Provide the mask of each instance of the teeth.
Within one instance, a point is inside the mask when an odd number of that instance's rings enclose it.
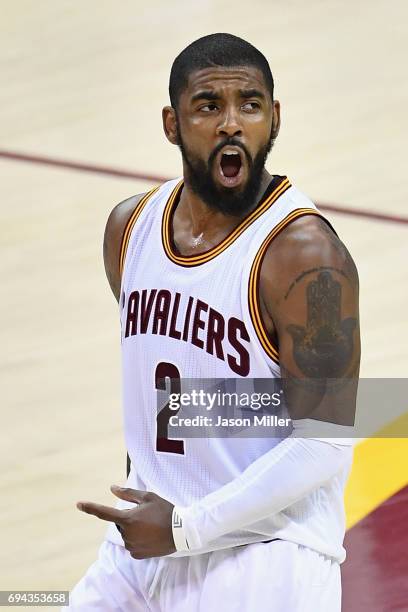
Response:
[[[239,155],[239,153],[237,151],[233,150],[227,150],[222,153],[225,155]]]

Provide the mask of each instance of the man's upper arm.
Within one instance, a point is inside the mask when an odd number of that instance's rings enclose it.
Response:
[[[342,381],[346,382],[357,377],[359,372],[360,350],[358,298],[358,275],[353,260],[344,246],[322,219],[310,216],[295,220],[270,246],[261,271],[261,295],[268,313],[272,319],[279,347],[279,358],[282,377],[292,382],[288,387],[292,397],[297,399],[294,419],[313,415],[313,409],[320,404],[320,417],[324,420],[330,420],[328,411],[336,412],[335,420],[346,424],[351,420],[344,414],[345,405]],[[322,398],[331,386],[331,397],[326,405]],[[335,401],[341,409],[334,410]]]
[[[121,281],[120,260],[120,256],[124,232],[132,214],[140,200],[146,194],[139,194],[121,202],[111,211],[105,228],[103,248],[103,252],[106,275],[113,293],[117,301],[119,301]]]

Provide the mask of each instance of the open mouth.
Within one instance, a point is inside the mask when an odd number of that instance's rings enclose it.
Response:
[[[223,152],[221,159],[221,168],[223,173],[225,177],[236,177],[238,174],[242,164],[240,154],[235,151],[233,152]]]
[[[243,166],[242,153],[237,149],[227,147],[221,151],[219,159],[219,178],[224,185],[230,187],[235,186],[241,182]]]

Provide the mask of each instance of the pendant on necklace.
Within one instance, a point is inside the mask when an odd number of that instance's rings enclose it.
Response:
[[[200,234],[200,235],[195,238],[193,238],[192,243],[192,247],[195,248],[202,244],[204,240],[203,239],[203,233]]]

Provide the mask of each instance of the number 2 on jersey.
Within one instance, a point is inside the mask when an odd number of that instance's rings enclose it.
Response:
[[[158,413],[156,419],[157,424],[156,445],[156,451],[180,454],[184,454],[184,443],[182,440],[168,439],[168,430],[169,420],[171,416],[177,414],[177,411],[170,409],[168,401]],[[155,377],[155,385],[156,389],[166,391],[166,378],[170,378],[170,394],[181,394],[181,379],[179,369],[174,365],[167,362],[161,362],[156,366]]]

